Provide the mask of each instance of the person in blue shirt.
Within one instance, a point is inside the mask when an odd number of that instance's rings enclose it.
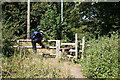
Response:
[[[32,39],[31,43],[32,41],[32,47],[35,54],[36,54],[37,50],[36,47],[36,43],[37,43],[43,47],[41,48],[45,48],[45,47],[42,41],[44,35],[43,31],[35,31],[31,34],[30,38]]]

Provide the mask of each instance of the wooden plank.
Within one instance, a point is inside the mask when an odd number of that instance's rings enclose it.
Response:
[[[43,41],[54,42],[58,41],[56,40],[41,40]]]
[[[21,39],[18,41],[23,42],[31,42],[33,40],[29,39]]]
[[[20,42],[31,42],[31,39],[19,39]],[[10,39],[10,41],[14,41],[12,42],[17,41],[19,40]]]
[[[70,58],[71,56],[73,58],[75,56],[69,55],[65,55]]]
[[[60,48],[60,50],[65,49],[71,49],[75,47],[67,47],[65,48]]]
[[[52,55],[56,56],[56,54],[49,54]]]
[[[75,45],[75,43],[61,43],[61,45]]]
[[[31,42],[33,40],[29,39],[19,39],[20,42]],[[58,40],[43,40],[41,41],[50,42],[56,42]],[[16,40],[9,40],[12,41],[18,41]]]
[[[76,50],[74,49],[70,49],[69,52],[76,52]]]
[[[12,46],[14,47],[25,48],[32,48],[32,46]],[[49,46],[48,48],[55,49],[57,47],[53,46]],[[41,48],[41,46],[36,46],[37,48]]]

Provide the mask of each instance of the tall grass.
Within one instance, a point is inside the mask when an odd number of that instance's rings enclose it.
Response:
[[[5,57],[3,57],[2,64],[2,77],[5,78],[67,78],[71,77],[69,75],[69,70],[64,68],[63,69],[63,64],[56,59],[50,59],[49,57],[49,59],[41,57],[40,55],[28,54],[29,55],[20,56],[20,54],[18,55],[14,55],[14,56],[9,58]]]
[[[87,76],[89,78],[118,78],[118,46],[119,48],[118,43],[118,35],[112,35],[112,37],[111,38],[105,37],[101,37],[100,39],[96,40],[92,40],[89,42],[91,46],[86,49],[85,50],[84,58],[85,59],[81,60],[81,63],[84,69],[83,71],[85,76]]]

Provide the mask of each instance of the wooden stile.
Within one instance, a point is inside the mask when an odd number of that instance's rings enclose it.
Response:
[[[77,60],[78,56],[78,39],[77,34],[75,34],[75,43],[60,43],[60,40],[43,40],[41,41],[50,42],[56,42],[56,46],[50,46],[47,48],[52,49],[56,49],[56,55],[55,53],[56,57],[56,58],[61,57],[61,55],[60,51],[61,49],[63,53],[65,50],[65,49],[69,50],[70,53],[74,52],[75,54],[74,58],[76,58]],[[18,40],[10,40],[13,41],[17,41],[18,45],[19,46],[12,46],[14,47],[18,47],[18,49],[21,48],[32,48],[32,46],[20,46],[19,43],[22,42],[31,42],[31,39],[22,39]],[[85,37],[82,38],[82,43],[79,44],[82,45],[82,50],[79,50],[81,53],[82,51],[82,59],[83,57],[84,50],[85,44]],[[69,48],[60,48],[61,45],[70,45],[74,46],[74,47],[67,49]],[[41,46],[36,46],[37,48],[41,48]]]

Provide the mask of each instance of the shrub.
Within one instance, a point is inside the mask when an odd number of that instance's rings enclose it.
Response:
[[[81,59],[82,65],[84,68],[83,73],[84,71],[85,76],[92,78],[117,78],[118,76],[118,35],[112,35],[112,37],[111,38],[105,37],[101,37],[101,38],[97,40],[93,40],[89,41],[89,42],[91,46],[89,47],[85,50],[84,58],[82,61]]]

